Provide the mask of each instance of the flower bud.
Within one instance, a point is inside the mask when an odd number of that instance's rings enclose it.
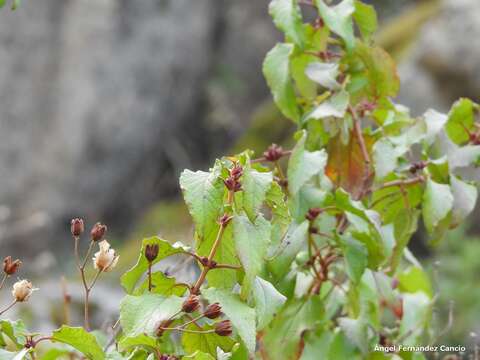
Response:
[[[147,244],[145,250],[145,256],[150,263],[154,261],[157,258],[159,250],[159,245],[157,244]]]
[[[267,161],[274,162],[279,160],[283,155],[283,151],[282,147],[275,144],[271,144],[267,149],[263,154],[263,155]]]
[[[210,319],[214,319],[219,317],[222,314],[221,309],[221,305],[220,307],[219,303],[213,303],[208,306],[204,312],[204,316]]]
[[[79,218],[75,218],[71,220],[71,230],[72,236],[77,237],[79,237],[84,231],[84,223],[83,219]]]
[[[230,336],[232,333],[232,326],[230,320],[224,320],[215,324],[215,326],[214,330],[217,335],[222,336]]]
[[[199,305],[200,305],[198,296],[194,295],[191,295],[183,302],[182,307],[182,311],[189,313],[193,312],[198,309]]]
[[[93,227],[91,231],[91,239],[96,242],[101,240],[104,236],[107,230],[107,226],[98,222]]]
[[[98,244],[100,249],[94,256],[93,260],[95,269],[105,272],[111,271],[116,265],[118,261],[119,257],[115,252],[115,250],[110,248],[110,245],[105,239]]]
[[[33,287],[32,283],[27,280],[21,280],[16,282],[13,286],[12,294],[14,298],[15,298],[17,302],[23,302],[28,300],[34,290]]]
[[[6,275],[11,275],[15,274],[22,263],[21,261],[17,259],[13,261],[11,257],[12,256],[7,256],[4,260],[4,265],[3,269]]]

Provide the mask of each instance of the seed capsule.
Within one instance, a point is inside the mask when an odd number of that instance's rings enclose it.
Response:
[[[221,310],[221,306],[217,303],[213,303],[208,306],[204,312],[204,316],[210,319],[214,319],[219,317],[222,313]]]
[[[101,240],[104,236],[107,230],[107,226],[98,222],[98,223],[95,224],[91,230],[91,239],[96,242]]]
[[[263,154],[266,160],[272,162],[274,162],[280,159],[283,155],[283,151],[282,147],[277,145],[278,144],[271,144]]]
[[[12,256],[7,256],[4,260],[4,267],[3,269],[6,275],[11,275],[15,274],[22,263],[21,261],[17,259],[13,261],[11,257]]]
[[[84,231],[84,223],[83,219],[79,218],[75,218],[71,220],[71,232],[72,236],[77,237],[79,237]]]
[[[99,243],[99,250],[94,256],[93,260],[94,264],[94,268],[100,271],[107,272],[112,270],[116,265],[118,261],[119,257],[116,253],[114,249],[111,248],[109,243],[105,239]]]
[[[145,250],[145,256],[149,262],[152,262],[157,258],[159,250],[159,245],[157,244],[147,244]]]
[[[215,328],[214,330],[217,335],[222,336],[230,336],[232,333],[232,326],[230,320],[224,320],[215,324]]]
[[[193,312],[198,309],[198,308],[200,304],[198,296],[194,295],[190,295],[184,302],[182,306],[182,311],[189,313]]]

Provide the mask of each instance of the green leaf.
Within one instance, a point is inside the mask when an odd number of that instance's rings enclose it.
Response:
[[[26,348],[23,348],[21,351],[17,352],[12,352],[1,349],[0,350],[0,360],[21,360],[27,355],[30,350]]]
[[[366,4],[359,0],[355,0],[355,12],[353,13],[353,17],[359,29],[363,39],[368,41],[371,37],[376,31],[378,26],[377,14],[373,6]]]
[[[225,188],[223,182],[220,177],[218,168],[214,168],[211,172],[205,172],[201,171],[193,172],[189,170],[184,170],[180,177],[180,186],[182,190],[185,201],[187,204],[191,215],[195,223],[195,230],[200,242],[215,236],[217,227],[216,221],[223,212],[223,199]]]
[[[176,286],[176,278],[166,276],[163,272],[156,272],[152,274],[151,280],[152,282],[152,288],[151,293],[163,295],[168,296],[173,295],[182,296],[186,290],[185,287],[180,286]],[[146,278],[141,285],[134,290],[132,294],[137,296],[148,292],[148,278]]]
[[[157,343],[156,339],[151,336],[149,336],[145,334],[139,334],[139,335],[131,337],[123,337],[118,343],[119,348],[122,352],[130,348],[140,346],[145,346],[151,348],[155,348],[157,347]]]
[[[470,99],[463,98],[455,102],[450,111],[448,115],[448,121],[445,129],[447,134],[452,141],[457,144],[461,144],[465,143],[469,141],[469,131],[474,133],[474,124],[475,120],[474,111],[474,104]]]
[[[283,309],[275,318],[269,327],[264,330],[263,344],[271,359],[292,359],[297,353],[302,333],[306,333],[309,330],[313,329],[324,320],[324,304],[318,296],[314,297],[313,296],[297,301],[291,300],[285,305]]]
[[[368,264],[368,252],[364,245],[360,242],[348,236],[343,238],[344,253],[347,273],[351,280],[355,283],[359,283],[366,268]]]
[[[277,44],[267,55],[263,64],[263,72],[271,91],[275,102],[284,116],[298,123],[300,116],[300,111],[297,105],[293,86],[290,73],[290,56],[293,51],[293,44]]]
[[[412,345],[418,345],[419,341],[424,330],[428,324],[430,318],[432,303],[426,294],[422,292],[418,292],[414,294],[403,294],[403,317],[400,326],[400,332],[399,336],[403,339],[403,345],[411,346]]]
[[[203,360],[215,360],[215,358],[211,355],[210,354],[199,351],[196,351],[196,352],[190,355],[184,356],[183,355],[182,359]]]
[[[310,152],[305,149],[305,143],[307,136],[306,131],[295,146],[289,160],[287,176],[288,178],[288,184],[291,195],[295,195],[305,183],[311,179],[315,175],[323,173],[327,160],[327,154],[324,149],[318,151]]]
[[[447,149],[447,154],[449,169],[452,170],[457,168],[468,167],[470,166],[480,158],[480,145],[466,145],[461,147],[454,146]]]
[[[105,359],[105,355],[102,349],[98,343],[94,335],[87,332],[84,328],[78,327],[70,327],[64,325],[59,329],[55,330],[52,335],[52,340],[60,342],[71,346],[85,355],[88,359],[97,360],[101,360]]]
[[[214,259],[217,263],[235,265],[241,265],[237,257],[233,235],[233,226],[228,225],[224,231],[220,244],[215,254]],[[237,275],[237,271],[232,270],[224,271],[217,270],[215,271],[209,271],[207,275],[207,279],[209,286],[217,287],[218,288],[231,289],[238,282]],[[202,256],[208,256],[213,245],[215,239],[212,238],[207,241],[204,241],[198,248],[197,253]],[[217,229],[220,227],[217,224]]]
[[[266,195],[266,204],[270,209],[272,214],[271,223],[271,247],[275,248],[278,246],[285,234],[291,221],[291,217],[289,213],[288,207],[285,201],[285,195],[282,190],[280,186],[277,182],[272,182],[270,187]]]
[[[434,110],[430,109],[424,114],[424,120],[426,125],[426,129],[425,140],[429,146],[434,142],[436,137],[443,129],[447,121],[447,116]]]
[[[339,74],[338,64],[334,63],[329,63],[311,62],[306,68],[305,73],[308,78],[315,82],[319,84],[323,87],[332,90],[338,90],[342,87],[336,80]]]
[[[398,165],[398,159],[401,155],[402,149],[399,153],[399,148],[395,147],[393,143],[387,138],[381,138],[373,145],[373,156],[375,171],[375,177],[380,180],[384,178],[396,169]]]
[[[251,223],[247,216],[239,214],[234,215],[232,223],[233,227],[233,235],[237,254],[245,270],[246,278],[243,285],[246,286],[247,290],[242,289],[242,293],[246,294],[250,289],[255,277],[259,274],[262,269],[270,240],[271,227],[269,222],[260,215],[256,218],[255,223]]]
[[[343,331],[348,339],[364,353],[368,352],[368,331],[367,324],[364,320],[360,318],[356,319],[344,317],[338,319],[339,326]]]
[[[7,0],[0,0],[0,8],[4,6],[6,1]]]
[[[124,288],[126,292],[130,294],[134,291],[135,287],[148,268],[148,262],[145,256],[145,250],[147,245],[159,245],[159,250],[157,258],[151,263],[154,264],[169,256],[185,252],[188,249],[180,243],[171,244],[165,240],[155,236],[153,237],[143,239],[142,246],[137,262],[131,269],[121,276],[121,284]]]
[[[279,311],[285,302],[287,298],[279,292],[271,283],[259,277],[256,277],[253,290],[253,294],[257,318],[257,331],[260,331],[268,325]]]
[[[437,183],[428,178],[423,198],[423,203],[422,212],[425,225],[428,232],[432,234],[441,221],[447,217],[453,207],[454,199],[449,186],[444,184]]]
[[[269,268],[276,278],[280,278],[290,271],[290,264],[291,264],[300,250],[306,245],[307,241],[309,222],[305,220],[300,224],[292,223],[282,243],[280,244],[278,252],[276,256],[269,264]]]
[[[331,117],[340,118],[344,118],[349,102],[349,94],[345,91],[342,90],[323,102],[312,110],[309,114],[306,115],[306,119],[322,119]]]
[[[432,298],[433,294],[432,287],[428,276],[422,269],[418,267],[413,266],[408,269],[400,274],[399,274],[398,278],[399,282],[399,288],[401,292],[408,293],[415,293],[419,291],[423,292],[431,298]]]
[[[223,290],[221,289],[209,288],[202,291],[202,293],[209,303],[213,303],[217,302],[222,306],[222,311],[231,322],[250,353],[253,354],[255,351],[256,341],[255,310],[249,307],[248,305],[241,301],[238,295],[233,294],[229,291]]]
[[[71,355],[69,350],[65,348],[60,349],[58,348],[51,348],[44,352],[40,358],[42,360],[49,360],[68,359],[69,355]],[[110,358],[108,355],[106,359]],[[1,360],[1,355],[0,358]]]
[[[217,353],[217,348],[220,348],[224,351],[231,351],[235,343],[230,337],[220,336],[215,333],[191,333],[185,332],[182,336],[181,342],[184,349],[187,353],[194,353],[198,351],[208,354],[215,357]],[[197,326],[193,324],[187,326],[187,329],[197,331],[199,330]],[[214,327],[206,325],[202,327],[204,331],[205,330],[210,330]]]
[[[294,80],[297,88],[301,95],[306,98],[313,100],[317,95],[317,87],[318,85],[307,76],[306,71],[308,65],[319,60],[316,56],[309,54],[301,53],[303,54],[298,54],[291,59],[291,73]]]
[[[272,17],[275,24],[279,29],[285,33],[288,38],[301,48],[303,48],[305,43],[305,39],[301,12],[296,0],[272,0],[269,6],[269,12]]]
[[[338,35],[344,40],[348,50],[354,49],[355,41],[352,16],[355,10],[355,8],[353,0],[344,0],[337,5],[331,7],[327,6],[323,0],[315,0],[316,5],[323,20],[330,29],[332,31]]]
[[[462,181],[452,174],[450,177],[450,183],[454,201],[453,200],[452,221],[453,225],[458,225],[465,220],[465,218],[475,209],[476,201],[478,196],[478,192],[476,186],[467,183]]]
[[[400,262],[404,252],[404,250],[408,244],[413,234],[417,231],[418,221],[420,214],[420,210],[414,210],[403,208],[397,214],[394,224],[394,231],[396,242],[391,257],[390,266],[393,273]]]
[[[400,82],[395,63],[389,54],[379,47],[373,46],[369,46],[358,41],[356,48],[356,53],[363,63],[365,65],[366,75],[368,79],[368,93],[372,98],[393,97],[397,95],[400,86]]]
[[[129,337],[134,337],[141,334],[154,335],[161,322],[168,319],[180,310],[183,302],[182,298],[174,296],[166,297],[160,295],[150,294],[146,294],[141,296],[135,296],[127,295],[122,301],[120,307],[120,321],[124,334]]]
[[[243,210],[245,211],[249,218],[253,220],[257,215],[265,200],[267,192],[271,186],[273,180],[273,176],[271,172],[261,172],[254,170],[249,166],[245,166],[242,181],[243,194],[242,198],[243,202]]]
[[[28,330],[27,330],[23,321],[21,320],[14,321],[6,320],[0,320],[0,334],[6,335],[17,347],[17,349],[22,349],[26,341],[25,334],[28,334]]]

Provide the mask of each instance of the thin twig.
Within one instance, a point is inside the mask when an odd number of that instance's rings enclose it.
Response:
[[[152,264],[149,260],[148,266],[148,270],[147,274],[148,280],[148,291],[151,292],[152,290]]]
[[[225,225],[221,224],[214,243],[209,254],[207,264],[211,264],[211,261],[215,255],[217,249],[220,244],[224,232],[226,227],[226,223]],[[200,288],[203,283],[204,282],[210,268],[208,265],[206,266],[204,265],[201,273],[191,292],[193,293],[191,294],[198,294]]]
[[[421,175],[416,177],[407,179],[403,179],[395,180],[382,184],[379,188],[379,189],[383,189],[388,187],[401,186],[413,185],[419,183],[421,183],[425,181],[425,177]]]
[[[210,270],[221,269],[227,269],[240,270],[241,268],[241,266],[234,265],[228,264],[217,264]]]
[[[180,331],[189,333],[202,334],[212,333],[216,331],[214,329],[198,331],[197,330],[193,330],[185,329],[178,327],[171,328],[167,327],[160,327],[160,329],[166,331],[164,330]]]
[[[2,289],[8,277],[8,274],[5,273],[0,283],[0,290]]]
[[[363,182],[363,189],[361,190],[360,197],[362,197],[368,190],[368,183],[371,176],[371,170],[370,168],[371,162],[365,142],[362,131],[360,120],[352,106],[350,104],[349,108],[349,112],[351,113],[354,123],[354,131],[360,146],[361,151],[365,166]]]
[[[61,283],[63,302],[63,310],[64,322],[66,325],[70,325],[70,306],[71,298],[69,293],[68,292],[66,279],[63,275],[61,279]]]
[[[0,311],[0,316],[4,314],[7,311],[13,307],[17,302],[16,298],[11,304],[7,306],[4,310]]]
[[[229,221],[221,223],[215,240],[213,244],[207,259],[207,265],[203,265],[202,271],[194,286],[191,291],[192,294],[198,294],[201,286],[205,280],[208,273],[211,269],[210,265],[221,242],[225,229],[229,222]],[[227,201],[227,205],[232,205],[234,197],[234,192],[230,190],[228,193]]]

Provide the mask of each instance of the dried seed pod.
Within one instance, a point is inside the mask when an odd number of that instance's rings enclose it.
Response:
[[[71,232],[72,236],[77,237],[79,237],[84,231],[84,223],[83,219],[79,218],[75,218],[71,220]]]
[[[27,280],[21,280],[16,282],[13,286],[12,294],[16,301],[19,302],[23,302],[27,301],[33,292],[34,291],[32,283]]]
[[[98,222],[98,223],[95,224],[91,230],[91,239],[96,242],[100,241],[104,236],[107,230],[107,226]]]
[[[109,243],[105,239],[98,244],[100,249],[94,256],[93,260],[95,269],[106,272],[111,271],[116,265],[118,261],[119,257],[116,253],[114,249],[111,248]]]
[[[219,317],[222,313],[221,310],[222,310],[220,305],[218,304],[220,303],[213,303],[208,306],[204,312],[204,316],[210,319],[214,319]]]
[[[263,154],[263,155],[267,161],[274,162],[279,160],[283,155],[283,151],[282,147],[277,145],[278,144],[271,144],[267,149]]]
[[[193,312],[199,308],[200,302],[198,296],[195,295],[191,295],[183,302],[182,307],[182,311],[189,313]]]
[[[12,256],[7,256],[4,260],[4,265],[3,269],[6,275],[11,275],[15,274],[22,263],[21,261],[17,259],[13,261],[11,257]]]
[[[215,324],[215,326],[214,330],[217,335],[222,336],[230,336],[232,333],[232,326],[230,320],[224,320]]]

